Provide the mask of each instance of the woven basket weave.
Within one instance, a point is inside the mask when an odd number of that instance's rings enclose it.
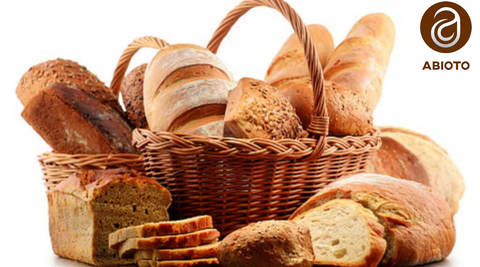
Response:
[[[72,174],[83,170],[100,169],[106,169],[124,167],[138,171],[143,174],[143,163],[141,155],[135,154],[65,154],[50,152],[38,155],[39,161],[42,169],[44,184],[49,191]],[[147,47],[158,49],[162,49],[168,45],[164,40],[154,37],[146,36],[134,40],[124,51],[119,61],[110,87],[115,96],[118,98],[120,91],[121,84],[131,58],[140,48]]]
[[[275,140],[245,139],[199,136],[166,132],[154,132],[144,129],[135,129],[133,135],[134,143],[142,152],[147,175],[157,180],[169,189],[173,197],[173,205],[170,211],[173,218],[184,218],[202,214],[212,215],[216,226],[224,235],[251,222],[269,219],[287,219],[292,212],[317,191],[331,182],[344,176],[362,171],[368,158],[380,145],[380,140],[377,132],[357,137],[348,136],[340,138],[328,135],[328,118],[323,87],[323,73],[315,48],[303,23],[294,10],[282,0],[246,0],[229,13],[215,32],[207,48],[216,53],[221,42],[235,22],[250,9],[257,6],[265,6],[278,10],[292,25],[295,32],[303,44],[314,90],[315,105],[312,123],[308,126],[309,138]]]

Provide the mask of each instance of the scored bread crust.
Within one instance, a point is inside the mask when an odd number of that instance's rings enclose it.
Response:
[[[139,250],[135,252],[134,257],[136,261],[145,259],[158,261],[171,260],[186,260],[199,259],[212,258],[216,257],[216,253],[219,242],[214,243],[195,247],[182,248],[174,249],[165,249],[143,250]]]
[[[131,238],[126,240],[118,247],[118,251],[121,258],[128,258],[133,257],[133,253],[137,250],[143,250],[163,248],[179,248],[192,247],[199,246],[203,244],[208,244],[216,242],[220,236],[220,233],[215,229],[205,229],[196,232],[184,234],[174,235],[160,236],[141,238]]]
[[[356,212],[359,213],[366,222],[368,228],[370,239],[370,252],[364,257],[362,261],[356,262],[343,262],[341,266],[353,266],[372,267],[376,267],[383,257],[386,250],[386,242],[383,238],[384,232],[384,228],[378,221],[371,211],[365,208],[356,202],[349,200],[332,200],[322,205],[307,211],[293,218],[292,221],[302,224],[308,227],[308,223],[304,223],[308,216],[317,213],[329,210],[336,205],[349,205],[354,207]],[[314,264],[319,265],[338,265],[338,262],[323,260],[315,258]],[[313,240],[315,230],[320,231],[322,229],[316,229],[310,226],[309,228]],[[314,249],[315,251],[315,244],[313,244]]]
[[[387,251],[381,264],[388,266],[406,266],[419,265],[441,260],[447,257],[453,248],[455,241],[455,230],[452,211],[441,195],[431,188],[416,182],[389,177],[384,175],[370,174],[358,174],[337,181],[325,187],[301,206],[291,217],[291,220],[305,212],[333,199],[351,199],[361,204],[373,212],[385,229],[385,238],[387,242]]]
[[[139,267],[213,267],[220,266],[220,265],[217,258],[208,258],[204,259],[187,260],[169,261],[165,261],[143,260],[139,260],[137,263]]]
[[[112,249],[116,249],[123,242],[130,238],[147,237],[180,234],[190,233],[209,228],[213,228],[213,221],[211,216],[207,215],[204,215],[176,221],[170,221],[153,223],[149,223],[137,226],[133,226],[121,229],[109,235],[109,247]]]

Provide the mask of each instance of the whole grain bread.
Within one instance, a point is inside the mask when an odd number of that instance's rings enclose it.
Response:
[[[169,219],[167,211],[172,199],[170,193],[155,180],[142,176],[135,172],[124,169],[113,169],[101,171],[88,171],[72,175],[47,193],[49,205],[49,224],[52,247],[55,254],[67,258],[98,266],[110,266],[130,264],[134,261],[121,259],[116,252],[108,248],[108,235],[112,232],[121,228],[151,222],[156,222]]]
[[[123,102],[125,106],[126,111],[126,115],[130,124],[134,128],[139,128],[148,129],[148,124],[146,119],[145,114],[143,95],[144,74],[148,64],[142,64],[131,70],[129,74],[125,76],[122,82],[120,89],[122,96]]]
[[[376,267],[382,259],[386,249],[386,242],[383,238],[384,232],[384,228],[372,212],[352,200],[342,199],[334,199],[320,206],[309,210],[292,220],[309,228],[312,239],[315,256],[315,264],[320,265],[351,266]]]
[[[208,244],[216,242],[220,236],[220,233],[214,229],[205,229],[196,232],[184,234],[160,236],[141,238],[130,238],[123,242],[118,248],[118,253],[120,257],[125,259],[129,258],[133,258],[135,251],[139,250],[162,249],[171,248],[169,249],[178,248],[195,247],[204,244]]]
[[[79,154],[85,153],[94,154],[137,153],[137,151],[131,143],[132,136],[131,129],[124,117],[109,106],[103,104],[92,95],[82,90],[76,89],[65,84],[53,84],[36,93],[29,101],[22,113],[22,116],[34,129],[53,149],[56,153]]]
[[[362,205],[373,212],[383,226],[385,231],[384,237],[387,242],[387,250],[381,262],[383,266],[409,266],[420,265],[445,259],[451,252],[455,243],[455,229],[452,211],[441,195],[432,188],[416,182],[394,178],[388,176],[375,174],[358,174],[331,183],[302,205],[289,219],[293,219],[333,199],[350,199]]]
[[[311,237],[308,228],[300,224],[289,221],[262,221],[250,224],[227,235],[217,248],[217,256],[222,266],[237,267],[248,267],[252,266],[261,267],[309,267],[313,265],[314,255]]]
[[[148,259],[147,260],[161,261],[170,260],[189,260],[196,259],[215,258],[217,249],[219,242],[215,243],[193,247],[173,249],[166,249],[144,250],[139,250],[135,252],[134,257],[135,261]]]
[[[212,217],[208,215],[203,215],[181,220],[150,223],[124,228],[114,232],[109,235],[109,247],[112,249],[117,249],[120,244],[130,238],[147,237],[161,236],[166,235],[185,234],[209,228],[213,228],[213,224]]]
[[[170,261],[163,261],[145,260],[141,260],[137,263],[139,267],[219,267],[220,265],[217,258],[207,258],[205,259],[186,260]]]
[[[383,174],[398,178],[416,181],[432,187],[440,193],[451,207],[454,213],[458,212],[459,206],[459,202],[463,195],[465,188],[465,183],[462,174],[446,151],[431,139],[427,136],[408,129],[396,127],[380,127],[381,133],[382,145],[378,151],[373,154],[366,167],[366,172]]]
[[[35,95],[51,85],[61,83],[69,87],[81,90],[90,94],[103,104],[108,106],[123,115],[123,111],[120,106],[116,97],[110,89],[85,67],[72,60],[58,58],[54,60],[50,60],[43,62],[31,67],[21,78],[18,84],[16,91],[17,96],[25,107]]]
[[[232,133],[234,137],[241,138],[261,138],[277,140],[287,138],[298,138],[303,137],[307,134],[302,128],[301,123],[290,102],[273,87],[262,81],[249,78],[242,78],[234,89],[230,91],[225,118],[225,128]]]

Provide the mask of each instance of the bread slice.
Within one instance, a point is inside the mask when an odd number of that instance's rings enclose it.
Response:
[[[149,237],[190,233],[209,228],[213,228],[213,224],[212,217],[208,215],[199,216],[176,221],[168,221],[144,224],[121,229],[109,235],[109,247],[112,249],[117,249],[120,245],[123,242],[130,238]]]
[[[119,247],[118,250],[120,257],[125,259],[128,258],[133,257],[134,252],[137,250],[160,249],[163,248],[180,248],[193,247],[198,246],[204,244],[209,244],[217,241],[220,236],[220,232],[215,229],[205,229],[197,232],[177,235],[160,236],[144,238],[131,238],[122,243]]]
[[[207,259],[202,259],[179,261],[163,261],[145,260],[141,260],[137,263],[139,267],[203,267],[207,267],[220,266],[220,265],[217,258],[205,258]]]
[[[136,251],[134,257],[135,261],[148,259],[149,260],[161,261],[166,260],[185,260],[200,259],[216,257],[217,248],[220,242],[210,244],[200,246],[188,248],[170,249],[148,250],[140,250]]]
[[[346,266],[377,266],[381,260],[386,250],[386,242],[383,238],[384,228],[378,221],[377,217],[369,210],[352,200],[342,199],[335,199],[324,204],[294,218],[293,221],[303,224],[309,228],[312,239],[315,256],[315,264],[325,265]]]

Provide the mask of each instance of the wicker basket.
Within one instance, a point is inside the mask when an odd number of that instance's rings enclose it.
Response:
[[[309,137],[300,139],[286,139],[277,141],[261,139],[243,139],[199,136],[166,132],[154,132],[143,129],[135,129],[133,135],[134,143],[142,152],[147,175],[156,179],[170,190],[174,199],[171,211],[172,218],[183,218],[203,214],[213,215],[215,225],[224,235],[251,222],[269,219],[286,219],[297,208],[316,192],[329,183],[344,176],[362,171],[368,158],[380,145],[380,140],[377,132],[357,137],[348,136],[340,138],[328,135],[328,119],[323,88],[323,77],[322,68],[311,40],[305,26],[294,10],[282,0],[246,0],[229,13],[218,28],[208,46],[212,52],[216,52],[222,40],[236,21],[251,8],[258,6],[265,6],[279,10],[289,21],[304,46],[314,88],[315,106],[312,121],[308,128]]]
[[[39,161],[42,169],[44,184],[48,190],[52,189],[59,183],[67,178],[72,174],[82,170],[101,169],[106,169],[124,167],[144,173],[142,156],[137,154],[65,154],[50,152],[38,156]],[[149,47],[157,49],[161,49],[169,44],[159,38],[147,36],[134,40],[124,51],[119,61],[118,66],[115,70],[114,77],[110,87],[115,96],[119,96],[120,87],[130,61],[133,56],[140,48]]]

